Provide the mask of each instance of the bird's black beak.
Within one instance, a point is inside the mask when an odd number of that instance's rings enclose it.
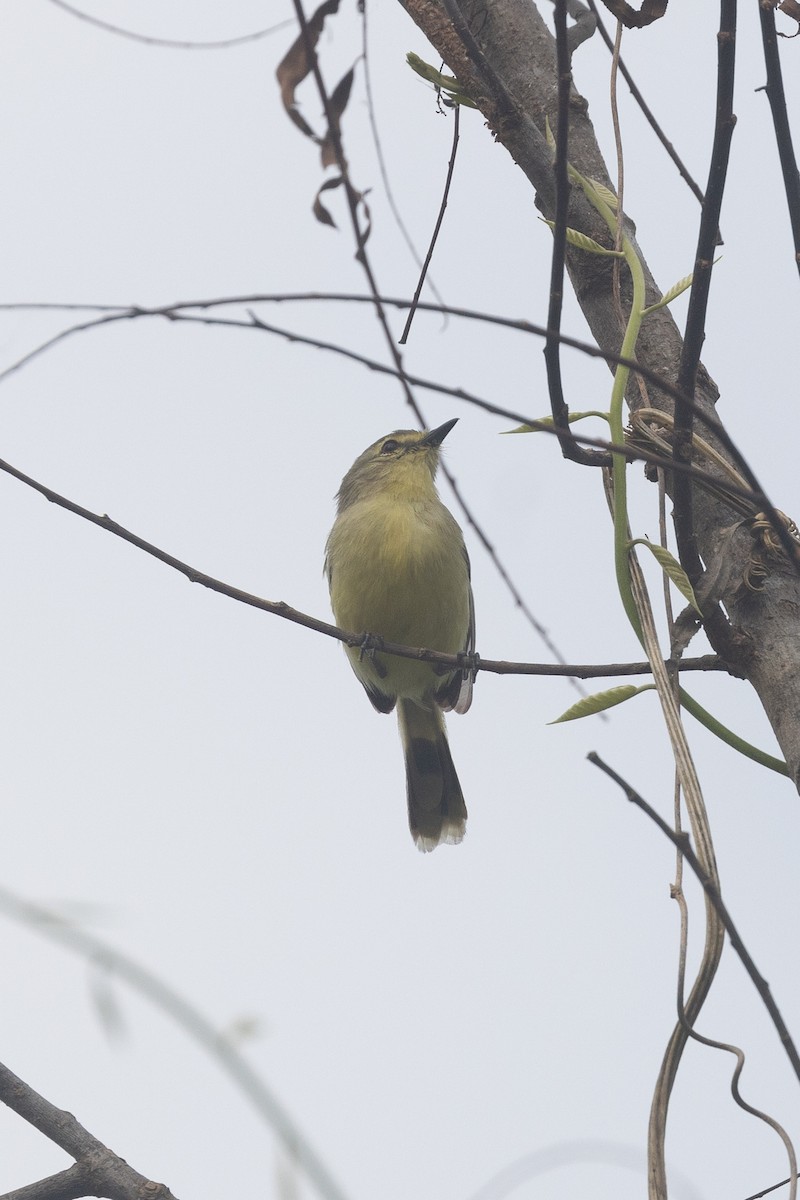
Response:
[[[422,444],[429,446],[438,447],[457,422],[459,418],[454,418],[429,432],[422,440]]]

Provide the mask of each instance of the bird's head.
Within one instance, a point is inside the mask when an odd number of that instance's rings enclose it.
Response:
[[[397,430],[377,440],[360,455],[343,479],[338,495],[339,512],[359,500],[384,493],[399,500],[423,500],[434,493],[433,482],[439,461],[441,443],[459,419],[455,418],[430,431]]]

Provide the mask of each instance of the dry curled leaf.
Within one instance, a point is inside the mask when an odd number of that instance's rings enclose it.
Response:
[[[315,198],[313,206],[313,212],[317,220],[322,223],[336,228],[336,223],[328,209],[324,205],[321,199],[322,193],[339,187],[344,182],[341,176],[326,180],[319,189]]]
[[[365,199],[367,193],[358,191],[346,180],[347,167],[341,146],[340,121],[350,97],[354,76],[354,67],[347,71],[325,102],[329,125],[324,137],[318,136],[298,110],[295,90],[314,68],[316,49],[326,16],[338,13],[340,0],[324,0],[306,23],[305,37],[302,31],[292,44],[276,70],[283,105],[287,114],[301,132],[320,146],[322,169],[338,165],[341,173],[324,181],[318,190],[311,209],[319,222],[335,228],[337,223],[323,201],[323,193],[338,188],[344,184],[349,190],[348,202],[361,211],[363,222],[359,221],[360,227],[356,258],[363,258],[363,249],[371,231],[371,215]]]
[[[339,175],[325,181],[318,190],[313,206],[313,213],[319,222],[337,228],[336,223],[330,212],[321,201],[322,193],[338,188],[344,184],[343,176]],[[359,248],[355,256],[360,261],[363,256],[363,249],[371,233],[371,213],[366,201],[366,197],[370,189],[360,192],[352,189],[353,200],[360,210],[363,217],[359,235]]]
[[[642,0],[641,6],[638,11],[623,0],[602,0],[607,9],[627,28],[642,28],[663,17],[667,8],[668,0]]]
[[[321,156],[323,169],[337,163],[336,144],[340,130],[340,120],[349,98],[354,76],[354,68],[351,68],[345,75],[336,87],[330,98],[329,109],[331,116],[331,123],[321,143]]]
[[[280,89],[282,103],[288,116],[305,135],[316,140],[316,136],[298,109],[295,94],[296,89],[311,71],[313,66],[312,58],[308,53],[306,40],[302,31],[292,44],[276,70],[276,75]],[[316,46],[326,17],[337,13],[340,0],[324,0],[306,23],[308,42],[313,50]]]
[[[793,38],[800,34],[800,3],[796,0],[783,0],[777,6],[778,10],[791,19],[798,23],[798,30],[793,34],[787,34],[779,33],[779,36],[787,38]]]

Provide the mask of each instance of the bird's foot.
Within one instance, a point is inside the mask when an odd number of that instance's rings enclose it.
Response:
[[[364,632],[360,640],[357,644],[359,649],[359,662],[367,657],[379,678],[386,678],[387,670],[385,664],[375,658],[376,651],[383,648],[384,640],[380,635]]]
[[[464,679],[471,678],[474,683],[480,668],[480,655],[476,652],[460,652],[457,656],[459,660],[461,674]]]

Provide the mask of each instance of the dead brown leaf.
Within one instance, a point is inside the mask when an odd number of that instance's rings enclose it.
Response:
[[[785,34],[779,33],[779,37],[792,38],[797,37],[800,32],[800,4],[795,0],[782,0],[782,2],[777,4],[777,8],[789,18],[795,20],[798,24],[798,30],[793,34]]]
[[[668,0],[642,0],[641,6],[638,11],[623,0],[603,0],[604,4],[611,14],[621,21],[626,28],[642,28],[663,17],[667,8]]]
[[[289,117],[301,132],[319,145],[323,169],[338,165],[341,173],[326,180],[317,191],[312,208],[314,216],[321,223],[336,228],[336,222],[323,201],[323,194],[345,184],[350,190],[348,201],[362,214],[356,221],[361,225],[357,257],[363,257],[363,249],[371,231],[371,215],[365,199],[366,193],[355,190],[344,178],[347,172],[346,162],[337,160],[337,148],[341,152],[340,123],[351,93],[355,67],[351,68],[342,78],[326,102],[329,124],[324,137],[319,137],[301,114],[297,104],[296,89],[312,70],[317,46],[325,18],[338,12],[340,0],[323,0],[306,24],[307,36],[299,35],[284,56],[276,71],[283,106]]]
[[[341,176],[328,179],[322,184],[317,193],[314,202],[312,210],[317,220],[322,223],[337,228],[336,223],[328,209],[323,204],[321,198],[323,192],[339,187],[344,182]]]
[[[283,105],[287,114],[296,126],[308,137],[319,140],[298,109],[295,94],[296,89],[312,70],[313,63],[307,51],[306,41],[302,31],[292,44],[276,70]],[[326,17],[337,13],[340,0],[324,0],[307,22],[308,38],[312,48],[315,49]]]
[[[336,87],[330,98],[329,107],[331,118],[331,123],[321,144],[321,157],[323,169],[336,164],[336,144],[340,131],[340,120],[349,99],[354,75],[354,68],[351,68],[345,75]]]
[[[369,189],[362,192],[352,189],[352,196],[355,204],[360,211],[363,221],[358,222],[361,226],[359,233],[359,247],[355,256],[357,260],[363,261],[363,251],[371,232],[371,214],[366,199]],[[322,202],[322,193],[331,190],[336,189],[344,184],[343,176],[339,175],[325,181],[318,190],[313,206],[313,212],[317,220],[322,223],[337,228],[336,224],[330,212]]]

